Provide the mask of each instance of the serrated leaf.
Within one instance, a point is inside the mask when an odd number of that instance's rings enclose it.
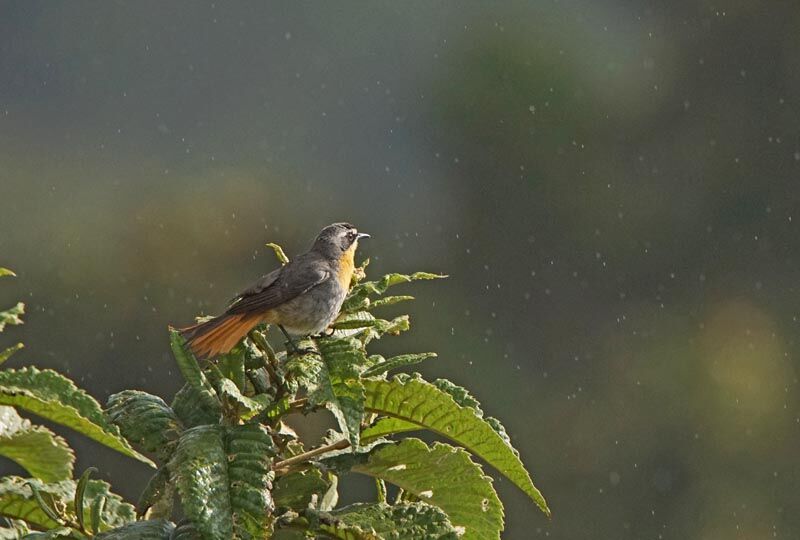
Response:
[[[376,319],[369,311],[359,310],[360,311],[348,312],[343,311],[336,320],[333,325],[334,330],[333,337],[340,338],[355,336],[364,333],[375,324]]]
[[[216,362],[216,366],[223,377],[232,381],[240,391],[244,389],[246,384],[245,365],[245,348],[243,344],[235,347],[227,354],[220,356]]]
[[[184,431],[169,465],[170,471],[180,493],[184,512],[201,535],[208,540],[239,538],[265,538],[268,533],[267,524],[273,507],[270,493],[272,474],[271,468],[272,441],[264,426],[249,424],[225,428],[221,426],[200,426]]]
[[[6,310],[0,312],[0,332],[2,332],[6,325],[21,325],[24,321],[20,318],[24,313],[25,305],[19,301],[16,305]]]
[[[14,353],[24,348],[24,343],[19,343],[7,348],[0,352],[0,364],[2,364],[8,360]]]
[[[377,332],[379,336],[384,334],[397,335],[401,332],[410,330],[410,319],[408,315],[402,315],[390,320],[376,319],[373,329]]]
[[[454,540],[458,538],[458,531],[450,522],[447,515],[438,507],[422,502],[391,505],[384,503],[357,503],[332,512],[332,516],[339,521],[349,525],[355,525],[378,535],[387,540],[400,540],[412,538],[419,540]],[[328,529],[323,525],[322,530]]]
[[[169,540],[204,540],[193,523],[184,520],[176,525],[176,527]]]
[[[36,501],[31,486],[35,488],[44,499],[54,501],[58,507],[73,515],[75,514],[74,502],[76,483],[70,479],[56,483],[45,483],[35,479],[27,479],[10,476],[0,479],[0,514],[13,519],[22,519],[35,528],[44,529],[51,529],[59,527],[59,523],[49,517]],[[90,507],[98,497],[105,497],[107,501],[102,517],[101,529],[106,529],[123,525],[135,519],[134,508],[125,502],[118,496],[109,491],[109,485],[105,482],[97,480],[88,480],[84,497],[87,503],[84,512],[85,518],[90,519]]]
[[[115,450],[155,467],[152,461],[135,451],[121,435],[117,427],[108,423],[103,415],[100,405],[88,394],[75,386],[73,382],[52,370],[39,370],[33,366],[17,370],[11,369],[0,371],[0,405],[9,405],[21,408],[56,423],[66,426]]]
[[[529,474],[509,441],[498,433],[489,422],[477,413],[477,407],[461,406],[453,399],[452,394],[418,378],[396,377],[392,380],[362,379],[365,390],[365,406],[368,411],[392,417],[438,433],[464,447],[487,462],[510,480],[527,494],[547,516],[551,515],[545,499],[534,485]],[[387,424],[382,424],[375,429],[367,428],[361,433],[364,440],[385,436]]]
[[[221,408],[218,403],[214,406],[208,406],[208,400],[204,398],[203,393],[187,383],[177,392],[171,404],[171,407],[185,427],[193,427],[201,425],[216,424],[220,421],[222,414]]]
[[[366,319],[349,318],[336,322],[333,326],[333,330],[348,330],[368,328],[376,325],[376,319]]]
[[[169,518],[172,514],[174,495],[174,486],[170,479],[169,469],[166,466],[161,468],[151,477],[140,496],[136,506],[137,516],[145,516],[150,519]]]
[[[287,376],[291,377],[299,386],[307,391],[309,407],[324,406],[332,412],[342,431],[355,449],[358,445],[360,426],[364,414],[363,403],[363,389],[360,385],[359,375],[368,363],[361,342],[352,338],[326,338],[318,341],[321,356],[304,355],[290,359],[286,364]]]
[[[330,486],[330,482],[326,481],[321,471],[316,468],[295,472],[276,478],[272,494],[276,508],[287,508],[297,511],[305,510],[314,497],[321,498]]]
[[[164,519],[159,519],[155,520],[147,520],[128,524],[100,534],[95,537],[98,540],[169,540],[175,528],[174,524]]]
[[[80,540],[81,537],[77,536],[76,535],[71,528],[63,527],[49,530],[45,532],[34,532],[25,536],[23,540],[52,540],[61,539]]]
[[[364,414],[364,390],[360,382],[360,375],[367,361],[366,356],[361,345],[357,340],[350,338],[321,340],[319,345],[323,360],[327,369],[332,392],[335,398],[329,407],[333,413],[344,433],[348,438],[353,448],[357,448],[359,443],[360,429]]]
[[[26,486],[30,488],[32,497],[33,499],[44,514],[55,523],[63,523],[64,519],[61,517],[60,512],[55,509],[54,502],[49,496],[47,501],[40,491],[36,483],[31,482],[27,482]]]
[[[170,471],[180,494],[184,513],[194,524],[200,534],[207,540],[230,540],[233,536],[233,526],[227,474],[227,457],[224,447],[224,427],[216,425],[204,425],[185,430],[181,436],[169,464]]]
[[[338,499],[336,480],[336,476],[331,473],[324,474],[317,468],[312,467],[307,470],[289,473],[276,479],[272,493],[276,508],[287,508],[299,512],[307,509],[312,502],[316,501],[318,507],[322,510],[327,510],[335,506],[335,499]]]
[[[334,337],[339,338],[354,336],[358,336],[362,343],[366,344],[374,339],[378,339],[385,334],[397,335],[401,332],[406,331],[410,329],[410,320],[408,315],[402,315],[390,320],[381,319],[376,317],[367,311],[362,310],[354,312],[343,312],[339,317],[334,324]]]
[[[174,356],[181,372],[186,381],[196,392],[198,398],[202,401],[206,409],[213,411],[221,411],[221,406],[217,395],[214,389],[199,366],[193,354],[188,349],[183,338],[178,331],[174,329],[170,329],[170,345]]]
[[[503,526],[503,507],[492,485],[491,479],[483,474],[480,466],[473,462],[466,450],[435,442],[431,448],[418,439],[409,438],[396,443],[378,446],[368,454],[357,458],[351,466],[351,471],[382,479],[397,486],[420,501],[437,506],[445,512],[453,526],[468,540],[478,540],[499,539]],[[347,456],[331,458],[332,463]]]
[[[407,295],[397,295],[395,296],[389,296],[377,299],[371,302],[369,308],[372,309],[379,307],[382,307],[395,304],[406,301],[414,300],[415,297]]]
[[[264,426],[252,424],[228,427],[226,435],[226,443],[228,458],[228,474],[230,486],[230,499],[232,507],[234,531],[238,539],[257,539],[268,538],[269,534],[267,526],[274,506],[271,494],[272,482],[274,475],[271,469],[271,458],[274,454],[272,439]]]
[[[435,274],[426,272],[416,272],[410,275],[397,273],[393,273],[385,275],[380,279],[376,281],[365,281],[358,284],[353,288],[353,292],[360,290],[364,290],[371,294],[381,295],[390,287],[398,284],[421,280],[429,280],[446,278],[446,275]]]
[[[366,309],[369,309],[371,303],[369,299],[369,295],[382,295],[390,287],[397,284],[420,280],[438,279],[447,277],[448,276],[434,274],[423,272],[418,272],[410,275],[393,273],[386,275],[376,281],[362,281],[353,286],[343,304],[342,308],[342,312],[347,313],[352,313]],[[381,306],[380,300],[376,300],[377,306]],[[392,302],[385,302],[384,305]]]
[[[33,476],[47,482],[55,482],[71,478],[75,459],[74,454],[64,439],[54,433],[45,427],[32,425],[30,421],[19,416],[13,407],[0,406],[0,454],[14,461],[24,468]]]
[[[327,513],[310,510],[305,511],[301,517],[293,513],[283,517],[271,539],[275,540],[333,539],[338,540],[384,540],[374,532],[365,529],[356,524],[350,524],[338,519]]]
[[[147,451],[164,453],[168,446],[177,439],[180,433],[184,429],[182,424],[175,413],[161,398],[142,391],[128,390],[110,396],[107,402],[106,416],[110,422],[118,427],[122,435],[129,441],[139,445]]]
[[[378,375],[394,369],[417,364],[429,358],[437,357],[437,353],[430,352],[426,353],[406,354],[392,357],[380,363],[373,365],[363,372],[362,377],[368,377]]]
[[[224,376],[217,385],[217,392],[227,404],[237,407],[235,409],[243,420],[247,420],[271,405],[271,403],[268,396],[262,394],[261,397],[251,398],[242,394],[240,390],[234,382]]]
[[[135,520],[136,516],[134,506],[126,502],[118,495],[110,491],[110,486],[107,482],[100,480],[89,480],[86,485],[84,497],[85,504],[84,511],[84,520],[88,522],[92,520],[92,509],[98,499],[104,499],[104,504],[102,508],[100,530],[105,530],[121,526]]]

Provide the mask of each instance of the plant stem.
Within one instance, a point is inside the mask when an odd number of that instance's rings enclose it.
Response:
[[[263,362],[263,366],[266,370],[269,376],[271,384],[275,386],[279,397],[284,393],[284,388],[283,379],[278,374],[275,368],[278,362],[275,352],[265,337],[264,334],[258,331],[251,331],[248,336],[259,350],[267,359]]]
[[[307,462],[319,455],[332,451],[346,448],[351,445],[348,440],[343,439],[334,443],[314,449],[292,457],[274,464],[272,468],[275,472],[291,467],[291,466]]]
[[[277,358],[275,353],[271,346],[262,333],[258,331],[253,331],[249,333],[249,337],[260,351],[267,356],[269,363],[277,362]]]

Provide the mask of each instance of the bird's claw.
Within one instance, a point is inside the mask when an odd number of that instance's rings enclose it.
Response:
[[[321,353],[317,350],[311,347],[304,347],[300,348],[296,347],[292,351],[291,350],[292,354],[300,355],[313,354],[321,357]]]

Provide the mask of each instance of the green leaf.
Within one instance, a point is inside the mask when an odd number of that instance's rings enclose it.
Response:
[[[319,346],[329,377],[330,389],[334,398],[328,405],[336,418],[342,431],[348,438],[353,448],[358,448],[361,423],[364,417],[364,390],[360,382],[360,374],[367,360],[360,342],[351,338],[321,340]]]
[[[214,425],[193,427],[182,434],[169,465],[170,471],[180,493],[184,514],[193,521],[199,533],[208,540],[230,540],[233,536],[233,528],[227,471],[227,457],[224,447],[224,428]]]
[[[243,390],[246,384],[245,369],[245,349],[241,346],[236,346],[233,350],[226,354],[219,357],[216,362],[217,367],[222,376],[232,381],[239,390]]]
[[[463,446],[490,464],[526,493],[547,516],[551,515],[545,499],[534,485],[528,473],[507,437],[495,430],[494,425],[480,415],[477,406],[459,405],[453,397],[454,389],[450,388],[449,392],[416,377],[396,377],[391,380],[364,379],[362,383],[366,391],[365,404],[366,410],[398,419],[435,432]],[[385,436],[387,424],[378,424],[376,428],[366,428],[362,434],[364,441]],[[469,395],[465,393],[458,398],[466,404],[472,403],[466,399]],[[407,426],[401,423],[399,431],[408,431]]]
[[[337,318],[333,325],[334,331],[333,336],[336,338],[342,338],[360,335],[367,333],[367,329],[369,329],[376,325],[376,319],[372,314],[367,311],[361,310],[350,312],[342,312]]]
[[[356,526],[374,533],[387,540],[401,540],[411,538],[422,540],[434,539],[449,540],[454,540],[458,538],[458,532],[449,521],[448,517],[440,508],[421,502],[390,505],[383,503],[357,503],[330,513],[339,522],[352,526]],[[321,526],[322,531],[327,531],[329,526]]]
[[[418,272],[410,275],[393,273],[383,276],[379,281],[363,281],[353,286],[343,304],[342,311],[345,313],[351,313],[367,309],[370,305],[369,296],[374,295],[382,295],[390,287],[397,284],[420,280],[426,280],[444,278],[447,276],[423,272]],[[394,301],[386,301],[382,305],[380,300],[375,300],[378,306],[396,302]],[[399,298],[408,299],[403,297],[397,297]]]
[[[193,523],[184,520],[176,525],[176,527],[169,540],[205,540],[200,534]]]
[[[301,540],[313,538],[318,539],[361,540],[384,540],[375,533],[356,524],[349,524],[332,516],[328,513],[307,509],[301,517],[293,513],[281,518],[272,540]]]
[[[176,440],[184,428],[174,411],[159,397],[141,391],[127,390],[110,396],[107,403],[106,416],[110,422],[118,427],[121,433],[127,440],[139,445],[147,451],[152,452],[160,452],[163,456],[172,442]]]
[[[417,364],[429,358],[437,357],[437,353],[429,352],[427,353],[407,354],[395,356],[388,359],[369,368],[362,373],[362,377],[368,377],[378,375],[397,368],[404,367]]]
[[[32,485],[48,505],[63,509],[66,514],[75,515],[74,503],[76,483],[70,479],[56,483],[45,483],[35,479],[26,479],[10,476],[0,479],[0,514],[11,519],[22,519],[36,529],[51,529],[61,526],[58,522],[48,516],[36,501],[31,487]],[[88,480],[84,496],[87,506],[84,510],[84,518],[91,518],[91,507],[98,498],[102,497],[107,500],[101,519],[101,529],[107,529],[123,525],[136,519],[133,506],[122,501],[120,497],[110,492],[108,483],[97,480]]]
[[[413,431],[418,431],[427,429],[419,425],[399,418],[391,417],[380,417],[376,422],[363,430],[361,436],[362,442],[366,442],[396,434]]]
[[[197,396],[208,410],[221,412],[221,406],[217,395],[214,389],[200,368],[193,354],[187,349],[184,339],[176,329],[170,329],[170,343],[173,354],[178,364],[180,370],[188,384],[196,391]]]
[[[0,364],[2,364],[8,360],[14,353],[24,348],[24,343],[18,343],[10,347],[9,347],[2,351],[0,351]]]
[[[190,385],[187,383],[177,392],[172,402],[171,407],[185,427],[194,427],[199,425],[214,424],[220,423],[221,415],[221,408],[218,401],[215,405],[209,405],[208,400],[204,397],[203,392]]]
[[[243,420],[247,420],[271,405],[269,397],[263,394],[253,399],[242,394],[240,390],[234,382],[226,377],[222,377],[217,385],[217,394],[230,406],[235,407],[235,409]]]
[[[289,260],[281,246],[275,243],[267,243],[266,246],[272,248],[276,256],[282,265],[288,264]]]
[[[24,323],[20,316],[24,314],[24,309],[25,307],[23,303],[19,302],[14,306],[4,311],[0,311],[0,332],[2,332],[6,325],[20,325]]]
[[[270,492],[272,476],[270,457],[273,453],[271,437],[264,426],[249,424],[226,428],[222,426],[200,426],[189,429],[182,434],[169,466],[171,474],[179,490],[184,512],[204,538],[209,540],[237,538],[265,538],[268,533],[267,525],[272,508]]]
[[[410,320],[408,315],[402,315],[390,320],[377,319],[371,329],[373,333],[371,334],[369,339],[378,338],[385,334],[394,335],[398,335],[402,332],[410,330]]]
[[[75,459],[74,454],[64,439],[42,426],[33,426],[29,420],[21,418],[13,407],[0,406],[0,454],[14,461],[24,468],[33,476],[47,482],[54,482],[71,478]]]
[[[99,405],[91,396],[75,386],[73,382],[52,370],[39,370],[33,366],[17,370],[11,369],[0,371],[0,405],[9,405],[19,407],[51,421],[71,428],[80,433],[124,454],[155,467],[149,459],[135,451],[125,439],[121,436],[117,427],[107,422]]]
[[[4,267],[0,267],[0,277],[8,276],[15,277],[17,277],[15,273],[9,269]]]
[[[273,474],[271,468],[271,456],[275,455],[272,440],[266,428],[260,425],[249,424],[229,427],[226,434],[226,446],[228,458],[228,472],[234,531],[237,538],[248,539],[267,538],[269,533],[267,526],[274,507],[271,493]]]
[[[97,469],[93,467],[88,467],[81,476],[76,486],[73,502],[78,524],[81,530],[86,530],[85,525],[85,495],[88,482],[92,473],[97,471]]]
[[[36,532],[25,535],[24,540],[47,540],[62,539],[81,540],[82,537],[76,535],[71,528],[63,527],[49,530],[45,532]]]
[[[387,444],[376,447],[370,454],[360,456],[351,467],[351,471],[382,479],[399,487],[418,500],[441,508],[459,533],[463,531],[463,538],[467,540],[478,540],[499,539],[503,526],[503,507],[492,486],[491,479],[483,474],[479,465],[475,464],[465,450],[437,442],[430,448],[423,442],[417,439],[405,439],[396,444]],[[330,458],[332,464],[346,456]]]
[[[287,376],[293,378],[301,388],[306,389],[310,408],[323,405],[333,413],[342,431],[349,440],[354,449],[358,446],[360,427],[364,414],[364,392],[360,382],[360,373],[368,362],[361,343],[353,338],[325,338],[318,341],[321,358],[314,355],[304,355],[290,359],[286,364]]]
[[[289,473],[276,479],[272,493],[276,508],[288,508],[300,512],[307,508],[313,499],[320,500],[325,496],[331,486],[331,482],[324,477],[322,472],[316,468],[310,468],[303,471]]]
[[[92,509],[98,500],[105,499],[101,516],[100,530],[105,530],[123,525],[130,522],[134,521],[136,517],[134,507],[130,504],[126,502],[119,496],[110,491],[110,485],[106,482],[99,480],[89,480],[86,485],[84,498],[85,502],[84,515],[85,521],[92,521]]]
[[[94,537],[98,540],[169,540],[172,534],[175,529],[175,525],[169,521],[161,519],[136,522],[125,525],[103,533]]]
[[[377,323],[375,318],[368,319],[366,318],[355,318],[351,316],[338,321],[333,326],[334,330],[348,330],[368,328],[376,325]]]
[[[65,521],[60,514],[55,508],[52,500],[49,496],[47,501],[45,500],[39,488],[35,483],[27,482],[26,485],[30,488],[33,499],[44,514],[55,523],[61,524]]]
[[[107,500],[107,498],[103,496],[98,496],[92,502],[90,510],[90,515],[91,529],[93,534],[97,534],[101,530],[102,522],[102,515],[104,511]]]
[[[171,481],[168,467],[164,466],[159,469],[151,478],[140,496],[136,506],[138,516],[145,516],[151,519],[168,518],[172,515],[174,496],[174,487]]]
[[[398,284],[421,280],[443,279],[449,276],[424,272],[416,272],[410,275],[395,273],[384,275],[380,280],[374,281],[364,281],[353,287],[353,292],[360,290],[365,290],[369,294],[382,295],[390,287]]]
[[[311,468],[304,471],[293,472],[276,479],[272,494],[276,508],[287,508],[298,511],[306,509],[314,498],[320,498],[328,489],[331,484],[324,479],[321,471],[316,468]]]
[[[370,309],[391,305],[406,301],[414,300],[416,297],[405,295],[399,295],[397,296],[390,296],[377,299],[371,302],[369,306]]]

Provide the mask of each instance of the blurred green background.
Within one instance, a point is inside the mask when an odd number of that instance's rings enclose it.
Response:
[[[25,326],[3,336],[28,344],[11,365],[34,364],[67,372],[100,399],[130,386],[170,396],[180,382],[168,351],[166,328],[221,309],[234,293],[277,264],[265,241],[280,242],[290,255],[305,250],[323,224],[346,219],[374,236],[360,252],[372,259],[371,272],[428,270],[449,273],[451,279],[404,289],[416,296],[411,333],[380,344],[385,352],[438,350],[441,357],[422,367],[426,377],[447,377],[472,389],[489,414],[502,418],[555,515],[549,522],[509,482],[496,482],[507,509],[506,538],[755,539],[800,537],[800,409],[796,361],[800,266],[800,7],[796,2],[565,0],[533,2],[214,3],[204,2],[3,2],[0,6],[0,263],[20,274],[0,287],[2,305],[21,299],[30,307]],[[122,494],[135,498],[147,479],[148,469],[68,433],[78,452],[78,471],[94,463]]]

